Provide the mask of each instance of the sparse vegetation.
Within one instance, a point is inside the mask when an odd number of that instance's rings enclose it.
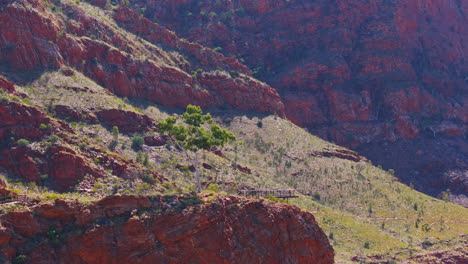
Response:
[[[17,146],[20,147],[25,147],[29,145],[31,143],[27,140],[25,139],[21,139],[17,141]]]
[[[140,150],[143,147],[144,141],[143,137],[139,136],[134,136],[132,139],[132,148],[136,150]]]

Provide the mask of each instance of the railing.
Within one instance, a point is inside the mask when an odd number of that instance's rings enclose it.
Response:
[[[255,189],[251,190],[239,190],[239,195],[250,198],[255,198],[270,197],[270,196],[278,198],[294,198],[298,197],[295,190],[293,189]]]

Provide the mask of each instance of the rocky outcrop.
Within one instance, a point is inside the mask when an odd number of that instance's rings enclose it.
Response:
[[[77,122],[85,122],[94,124],[98,123],[98,120],[95,115],[85,110],[78,110],[73,108],[73,107],[65,105],[55,105],[54,108],[55,115],[60,118],[64,120],[72,122],[72,121]]]
[[[144,138],[144,141],[146,145],[151,146],[164,146],[169,139],[169,137],[165,135],[155,135],[151,136],[148,136]]]
[[[114,18],[135,33],[144,37],[155,44],[164,46],[168,50],[163,50],[155,45],[132,38],[96,17],[91,16],[75,5],[66,3],[51,4],[34,0],[23,0],[19,1],[3,0],[0,15],[0,62],[9,64],[11,70],[21,71],[57,69],[65,65],[75,68],[116,94],[121,96],[148,100],[165,106],[182,108],[191,103],[205,108],[228,105],[246,110],[284,115],[284,106],[277,92],[269,86],[260,83],[249,76],[249,70],[235,59],[225,57],[221,54],[210,49],[181,39],[174,33],[143,18],[137,13],[125,7],[117,9]],[[245,74],[246,80],[228,77],[230,85],[222,91],[218,91],[215,83],[207,81],[203,83],[191,72],[200,71],[213,72],[217,70]],[[62,16],[48,10],[45,6],[67,10]],[[235,97],[225,95],[228,88]]]
[[[301,211],[296,207],[268,202],[243,200],[236,197],[217,197],[214,202],[204,203],[197,197],[157,197],[111,196],[87,206],[72,202],[57,200],[53,203],[42,203],[30,207],[30,211],[20,211],[7,213],[0,216],[2,227],[0,234],[0,259],[5,263],[10,263],[18,256],[24,256],[28,263],[112,263],[244,263],[315,263],[320,264],[333,263],[334,253],[324,233],[318,226],[312,214]]]
[[[58,130],[58,125],[50,122],[52,121],[46,115],[36,108],[13,102],[4,101],[6,102],[0,102],[0,120],[3,120],[0,123],[0,145],[4,144],[13,137],[14,140],[26,139],[30,140],[39,139],[52,132],[48,129],[41,130],[41,124],[48,125],[46,124],[51,124],[50,129],[53,130]]]
[[[394,158],[391,164],[380,158],[381,154],[374,155],[374,145],[395,144],[394,149],[399,149],[401,144],[408,144],[407,152],[414,153],[416,148],[408,149],[418,139],[436,138],[433,144],[449,146],[444,140],[467,139],[468,106],[467,73],[466,63],[468,27],[465,2],[454,0],[443,1],[439,0],[418,1],[404,0],[389,1],[349,0],[328,1],[324,0],[314,1],[298,0],[284,1],[266,0],[204,1],[188,0],[180,1],[159,0],[151,2],[137,1],[138,6],[147,8],[144,16],[173,30],[190,41],[194,41],[212,48],[220,47],[225,55],[240,58],[251,70],[255,76],[278,90],[284,103],[287,117],[295,123],[308,128],[313,133],[327,140],[358,150],[376,163],[387,164],[387,169],[393,168],[400,178],[414,178],[419,165],[407,168],[405,160]],[[431,172],[425,177],[440,180],[446,171],[465,169],[450,161],[444,165],[445,169]],[[442,152],[466,161],[467,156],[457,148],[450,147]],[[422,155],[427,160],[432,160],[431,154],[425,151]],[[423,190],[432,188],[424,185]]]
[[[174,30],[182,36],[210,47],[221,47],[224,54],[242,58],[258,77],[278,89],[284,100],[287,116],[297,124],[312,128],[319,126],[331,127],[335,123],[347,123],[376,122],[389,124],[387,130],[393,130],[397,140],[416,137],[423,126],[416,121],[413,125],[406,117],[412,115],[418,122],[424,118],[440,121],[440,114],[457,121],[460,129],[460,122],[466,122],[467,114],[452,110],[450,106],[466,110],[466,70],[463,59],[468,50],[465,45],[468,29],[463,4],[454,0],[447,1],[433,0],[418,4],[414,1],[402,0],[389,2],[360,0],[331,2],[295,0],[282,2],[272,0],[258,1],[227,1],[214,4],[210,1],[173,1],[161,0],[148,3],[137,2],[147,8],[146,16]],[[370,134],[363,128],[356,137],[364,137]],[[386,131],[382,130],[376,139],[384,139]],[[359,131],[345,131],[346,127],[341,125],[342,133],[355,133]],[[326,134],[328,139],[338,141],[332,134]],[[348,145],[364,143],[350,141]]]
[[[109,109],[96,112],[96,114],[101,123],[109,127],[117,126],[121,132],[125,132],[129,133],[136,132],[147,131],[151,129],[157,129],[156,122],[146,115],[136,113],[131,111],[127,111],[115,109]]]
[[[8,93],[14,93],[15,91],[15,89],[14,84],[5,79],[0,76],[0,89]]]
[[[135,162],[97,146],[83,146],[79,148],[72,147],[84,142],[82,138],[77,137],[73,130],[64,123],[49,117],[37,108],[14,102],[0,102],[0,152],[0,166],[18,177],[30,182],[45,184],[54,189],[61,191],[67,190],[74,187],[88,175],[93,179],[105,177],[113,175],[125,179],[136,180],[138,176],[149,174],[161,182],[166,180],[162,175],[150,170]],[[139,115],[130,117],[137,121],[145,120],[151,123],[142,124],[146,130],[154,122],[147,117],[143,118]],[[19,139],[27,140],[28,144],[25,146],[16,144]],[[48,138],[54,133],[55,140]]]

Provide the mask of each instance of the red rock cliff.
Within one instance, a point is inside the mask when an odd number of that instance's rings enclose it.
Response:
[[[115,14],[108,13],[131,31],[147,39],[150,43],[129,34],[124,33],[98,17],[93,16],[77,5],[64,2],[55,2],[31,0],[1,0],[0,5],[0,63],[5,63],[10,71],[23,71],[57,69],[64,65],[72,66],[116,94],[124,97],[141,98],[167,106],[184,108],[189,103],[199,105],[203,107],[230,106],[237,109],[267,113],[274,113],[284,116],[284,106],[278,94],[272,87],[261,83],[251,77],[248,68],[232,58],[227,58],[209,48],[181,39],[174,33],[143,18],[137,13],[124,7],[115,10]],[[224,86],[220,88],[214,78],[225,82]]]
[[[89,206],[56,200],[55,204],[43,203],[32,206],[30,211],[20,212],[11,212],[0,216],[2,227],[0,234],[0,257],[4,263],[8,263],[17,256],[24,255],[28,263],[85,263],[89,264],[124,263],[309,263],[323,264],[333,263],[334,253],[325,235],[319,227],[310,213],[303,212],[292,206],[261,201],[248,201],[233,197],[219,197],[213,203],[201,204],[197,197],[160,197],[110,196]],[[189,202],[198,205],[188,206]]]
[[[468,22],[465,12],[467,7],[463,1],[445,0],[414,1],[410,0],[384,1],[355,0],[321,1],[294,0],[288,1],[265,0],[201,1],[190,0],[178,1],[159,0],[142,3],[147,9],[145,15],[157,22],[175,30],[179,34],[210,47],[222,47],[224,54],[241,58],[260,79],[267,82],[279,91],[285,103],[287,116],[297,124],[314,129],[325,127],[328,131],[327,138],[350,147],[382,139],[390,141],[417,137],[426,124],[421,120],[450,120],[462,134],[466,133],[466,124],[468,120],[467,71],[466,65]],[[369,130],[365,123],[375,125],[386,124],[385,129]],[[342,138],[341,134],[353,134]],[[340,131],[333,134],[333,129]]]
[[[144,15],[152,20],[173,30],[185,38],[213,48],[220,47],[226,56],[235,56],[245,63],[256,77],[278,90],[284,103],[287,117],[295,123],[308,128],[313,133],[331,141],[353,148],[387,169],[395,169],[398,176],[408,184],[413,181],[418,190],[435,195],[448,188],[465,190],[454,184],[442,184],[447,174],[456,174],[466,183],[468,167],[466,141],[468,130],[468,69],[466,65],[468,22],[466,1],[450,0],[355,0],[319,1],[297,0],[286,1],[268,0],[238,0],[224,1],[204,0],[156,1],[138,1],[138,5],[147,8]],[[439,164],[435,170],[433,164]]]

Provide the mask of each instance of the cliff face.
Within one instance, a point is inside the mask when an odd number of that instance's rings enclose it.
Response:
[[[57,200],[53,203],[42,203],[30,206],[30,211],[20,212],[11,212],[0,216],[2,227],[0,234],[0,257],[5,264],[21,255],[25,256],[28,263],[211,263],[316,263],[320,264],[333,263],[333,250],[324,234],[318,226],[313,216],[294,207],[258,201],[247,201],[234,197],[219,197],[214,202],[203,204],[198,197],[161,197],[111,196],[88,206]]]
[[[239,57],[252,71],[254,75],[278,90],[284,103],[287,117],[297,124],[308,128],[312,133],[342,145],[355,148],[375,162],[394,169],[405,182],[419,184],[419,189],[434,194],[458,184],[442,184],[445,174],[458,170],[457,174],[465,181],[468,167],[466,145],[468,114],[468,92],[466,58],[468,51],[467,40],[468,32],[466,11],[467,7],[463,1],[449,0],[412,1],[408,0],[384,1],[353,0],[321,1],[292,0],[288,1],[263,0],[203,1],[188,0],[178,1],[157,0],[149,3],[137,1],[146,7],[145,16],[174,30],[183,37],[210,47],[221,47],[223,55]],[[392,151],[402,151],[406,159],[418,161],[416,166],[406,166],[403,158],[393,157],[388,161]],[[440,150],[442,165],[435,170],[426,170],[434,161],[432,153]],[[387,152],[380,154],[378,147],[388,143]],[[432,145],[445,146],[428,148]]]
[[[266,81],[279,91],[285,101],[287,116],[297,124],[312,128],[324,126],[329,128],[330,138],[342,144],[357,145],[381,138],[391,141],[401,138],[406,139],[418,136],[423,127],[423,119],[434,119],[438,125],[441,120],[448,120],[459,130],[455,133],[462,137],[467,129],[463,126],[468,120],[467,92],[465,59],[468,49],[465,44],[468,31],[465,13],[466,7],[462,1],[449,0],[413,1],[368,1],[364,0],[342,1],[306,1],[302,0],[282,1],[265,0],[259,1],[170,1],[161,0],[144,4],[148,8],[145,15],[173,29],[187,38],[211,47],[223,47],[223,53],[240,58],[253,70],[260,79]],[[372,134],[363,126],[363,121],[381,127]],[[352,133],[353,137],[341,137],[347,132]],[[331,132],[335,127],[340,133]],[[350,125],[344,128],[343,123]]]
[[[64,122],[51,118],[37,108],[20,103],[1,100],[0,105],[0,166],[9,171],[14,175],[27,181],[45,184],[40,175],[48,176],[47,184],[50,188],[63,191],[76,186],[87,176],[91,176],[92,182],[98,178],[111,177],[116,176],[123,179],[131,178],[138,181],[136,176],[141,176],[145,174],[151,174],[156,180],[165,181],[164,177],[148,169],[133,161],[106,150],[102,147],[95,145],[86,145],[76,148],[76,146],[84,142],[82,136],[78,134]],[[112,125],[117,125],[124,131],[128,124],[127,120],[120,115],[111,113],[120,113],[125,111],[115,110],[114,112],[105,111],[97,112],[105,124],[109,119],[113,121]],[[141,116],[132,112],[123,116],[133,116],[132,125],[136,126],[139,120],[143,122],[147,130],[154,121],[145,116]],[[17,144],[18,139],[27,140],[29,146],[22,146]],[[14,86],[10,86],[10,90],[14,90]],[[95,164],[97,159],[100,165]]]
[[[72,66],[119,96],[141,98],[170,107],[184,107],[190,103],[199,105],[203,107],[230,106],[237,109],[284,115],[284,107],[277,92],[269,86],[252,79],[246,66],[231,58],[227,58],[215,51],[179,38],[176,34],[141,17],[136,12],[124,7],[111,12],[96,8],[97,16],[93,16],[76,5],[65,2],[26,0],[16,1],[2,0],[0,8],[0,63],[6,64],[9,71],[43,71],[49,69],[57,69],[65,65]],[[149,42],[144,41],[115,26],[115,21],[120,22],[136,34],[143,34]],[[114,21],[99,19],[99,12],[116,17]],[[223,86],[217,85],[223,81]]]
[[[145,99],[165,106],[182,108],[191,103],[206,107],[224,107],[285,116],[323,138],[357,150],[377,163],[396,170],[398,176],[407,183],[413,182],[419,190],[435,195],[448,188],[466,190],[467,175],[468,87],[466,80],[467,29],[466,5],[463,1],[449,0],[412,1],[408,0],[386,1],[355,0],[319,1],[293,0],[288,1],[262,0],[251,1],[243,0],[213,1],[180,0],[130,1],[129,6],[106,7],[106,1],[92,0],[94,7],[64,1],[0,0],[0,66],[13,73],[57,69],[65,65],[73,67],[119,96]],[[393,152],[403,153],[389,158]],[[416,160],[413,166],[406,162]],[[265,82],[256,81],[251,75]],[[440,162],[434,169],[434,161]]]

